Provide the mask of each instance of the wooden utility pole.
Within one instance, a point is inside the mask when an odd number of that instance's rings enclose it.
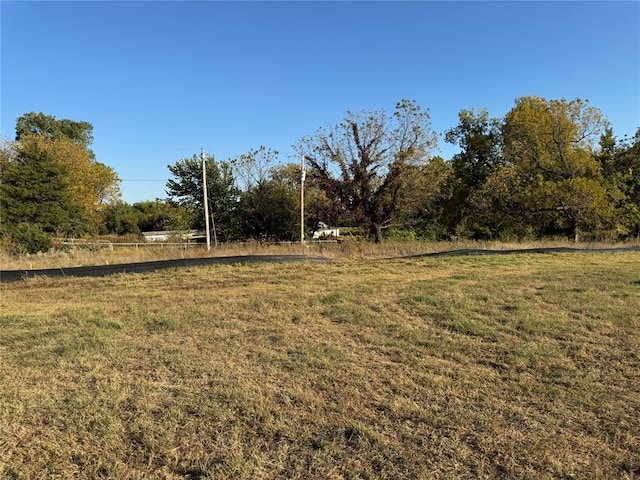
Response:
[[[210,233],[209,222],[208,199],[207,185],[206,178],[205,156],[203,148],[201,151],[202,165],[203,187],[204,206],[205,224],[206,234],[207,250],[211,249]]]

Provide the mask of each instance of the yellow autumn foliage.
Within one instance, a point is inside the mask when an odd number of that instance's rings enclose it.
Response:
[[[108,166],[95,160],[92,150],[73,142],[70,138],[63,138],[52,139],[39,135],[30,135],[26,138],[22,138],[20,142],[35,142],[41,149],[49,152],[53,158],[65,166],[68,184],[73,197],[86,213],[93,216],[103,208],[109,201],[119,197],[119,179],[115,171]]]

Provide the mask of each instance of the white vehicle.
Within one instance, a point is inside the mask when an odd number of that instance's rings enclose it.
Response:
[[[339,228],[335,227],[328,227],[324,222],[319,222],[318,225],[317,230],[314,231],[312,238],[315,239],[320,239],[328,237],[332,237],[337,238],[339,235]]]

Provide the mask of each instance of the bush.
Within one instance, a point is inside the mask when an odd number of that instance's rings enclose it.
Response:
[[[9,253],[16,254],[46,252],[50,250],[53,245],[53,241],[50,235],[44,232],[40,226],[26,223],[21,223],[3,235],[9,240]]]

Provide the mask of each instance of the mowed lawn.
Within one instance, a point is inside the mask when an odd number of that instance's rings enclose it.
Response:
[[[214,266],[97,278],[36,279],[0,286],[0,479],[198,479],[385,479],[523,478],[640,479],[640,253],[614,254],[551,254],[490,256]]]

